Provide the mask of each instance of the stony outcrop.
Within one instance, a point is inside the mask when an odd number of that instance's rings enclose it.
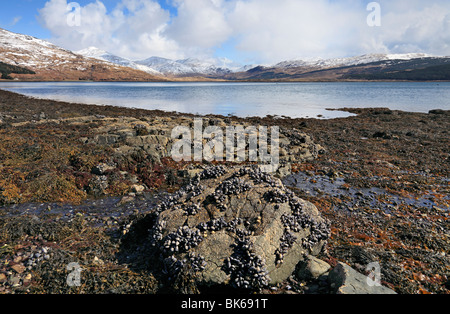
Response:
[[[132,154],[144,154],[156,162],[159,162],[162,158],[171,157],[171,153],[172,147],[175,141],[172,137],[172,130],[178,126],[184,126],[193,127],[194,117],[143,117],[139,119],[127,117],[119,118],[105,118],[91,117],[91,120],[102,125],[98,128],[93,130],[96,134],[93,138],[84,139],[86,144],[92,143],[94,144],[114,146],[117,155],[124,156],[128,156]],[[277,174],[282,177],[291,174],[291,164],[297,164],[314,159],[324,150],[321,146],[313,142],[312,138],[308,135],[298,130],[294,129],[286,130],[281,127],[278,141],[279,149],[279,166],[277,170]],[[229,119],[219,118],[202,118],[204,128],[211,126],[215,126],[221,128],[225,135],[225,128],[241,126],[246,128],[250,125],[236,122]],[[223,160],[227,160],[225,149],[223,155]],[[247,144],[246,151],[246,157],[249,153]],[[203,144],[206,145],[207,140],[203,138]],[[67,121],[70,123],[75,123],[75,121]],[[84,124],[89,121],[83,121]]]
[[[247,167],[228,169],[222,166],[218,166],[205,170],[193,178],[188,186],[158,204],[158,217],[154,226],[150,231],[150,240],[159,253],[165,270],[170,278],[188,276],[199,285],[206,286],[227,284],[237,288],[257,290],[272,284],[277,284],[289,277],[306,254],[316,255],[320,252],[329,236],[328,222],[322,218],[314,205],[297,197],[289,190],[284,187],[280,180],[253,167]]]
[[[334,291],[332,292],[339,294],[396,294],[396,292],[384,286],[371,283],[370,278],[358,272],[346,264],[339,262],[338,265],[333,268],[328,275],[328,279],[331,287]]]

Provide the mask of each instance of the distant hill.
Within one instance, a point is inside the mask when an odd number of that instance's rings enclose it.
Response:
[[[10,72],[9,77],[18,78],[24,80],[34,80],[53,81],[76,80],[111,81],[158,81],[165,80],[164,78],[131,68],[96,59],[84,57],[40,39],[30,36],[14,33],[0,28],[0,62],[31,70],[35,74],[27,73],[18,73]]]
[[[401,80],[424,81],[445,81],[450,80],[450,63],[448,64],[443,64],[435,66],[429,66],[424,68],[416,69],[394,70],[390,69],[388,70],[384,70],[374,73],[370,73],[350,74],[345,77],[351,79],[374,80]]]
[[[412,56],[412,58],[395,59],[395,54],[389,58],[383,58],[377,62],[368,58],[363,59],[372,62],[327,63],[329,62],[315,63],[285,62],[272,67],[265,67],[259,66],[244,72],[236,73],[227,76],[227,79],[233,80],[266,81],[338,81],[361,80],[415,80],[419,81],[434,80],[450,80],[449,73],[450,57],[433,57],[429,56],[417,57]]]

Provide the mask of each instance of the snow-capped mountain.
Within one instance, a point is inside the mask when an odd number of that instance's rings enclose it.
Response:
[[[241,66],[225,58],[202,60],[194,58],[175,60],[158,57],[153,57],[139,61],[135,61],[112,54],[94,47],[81,50],[75,53],[46,41],[31,36],[13,33],[0,28],[0,61],[10,65],[25,68],[32,71],[11,74],[12,78],[32,80],[82,80],[125,81],[161,81],[186,79],[190,81],[194,80],[217,79],[237,81],[253,80],[258,81],[319,81],[362,80],[448,80],[450,76],[450,57],[438,57],[420,53],[396,54],[368,54],[355,57],[327,59],[313,58],[315,59],[284,61],[272,66],[264,65]]]
[[[145,60],[135,61],[115,55],[95,47],[91,47],[75,52],[75,53],[86,57],[109,62],[139,70],[155,75],[184,76],[192,76],[196,75],[213,76],[228,74],[232,71],[227,68],[215,66],[214,64],[197,59],[191,58],[180,60],[174,60],[158,57],[151,57]]]
[[[27,77],[27,79],[43,80],[144,80],[144,81],[161,79],[153,75],[124,66],[97,59],[88,58],[43,40],[30,36],[11,32],[0,28],[0,61],[9,64],[24,67],[37,73],[31,77]]]
[[[334,58],[328,59],[316,58],[304,60],[296,60],[280,62],[273,67],[278,68],[288,68],[303,67],[326,68],[330,68],[346,66],[352,66],[371,63],[375,62],[393,60],[408,60],[433,57],[433,56],[427,54],[421,53],[410,53],[406,54],[368,54],[360,56],[344,58]]]
[[[204,75],[208,76],[215,75],[222,75],[232,72],[229,69],[215,66],[214,64],[202,61],[198,59],[192,58],[180,60],[174,60],[158,57],[152,57],[140,61],[136,61],[136,63],[142,65],[152,68],[161,73],[172,76],[183,76]]]
[[[128,59],[121,57],[117,56],[106,51],[95,47],[91,47],[75,52],[75,53],[83,56],[89,58],[93,58],[99,60],[106,61],[115,64],[127,67],[146,72],[147,73],[155,75],[161,75],[161,73],[149,67],[144,65],[138,64]]]

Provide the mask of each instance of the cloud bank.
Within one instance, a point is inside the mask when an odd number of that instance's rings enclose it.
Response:
[[[68,0],[49,0],[39,12],[39,22],[52,33],[51,41],[68,49],[77,50],[93,46],[130,59],[143,59],[154,56],[178,59],[190,57],[211,58],[217,55],[232,55],[235,59],[242,55],[240,62],[271,64],[284,60],[314,58],[344,57],[370,53],[392,53],[421,52],[439,55],[450,55],[450,1],[446,0],[388,0],[378,1],[381,8],[381,27],[370,27],[367,23],[367,5],[372,1],[351,0],[164,0],[171,7],[163,6],[156,0],[118,0],[112,8],[105,7],[106,0],[97,0],[79,7],[80,23],[76,26],[67,24],[68,14],[73,14],[67,11]]]

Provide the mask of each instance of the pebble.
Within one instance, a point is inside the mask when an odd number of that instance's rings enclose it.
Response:
[[[10,286],[15,287],[21,286],[20,285],[20,279],[21,281],[20,277],[16,276],[10,276],[9,281]]]
[[[19,274],[22,274],[26,269],[26,267],[24,265],[20,264],[15,264],[17,265],[13,265],[11,268]]]

